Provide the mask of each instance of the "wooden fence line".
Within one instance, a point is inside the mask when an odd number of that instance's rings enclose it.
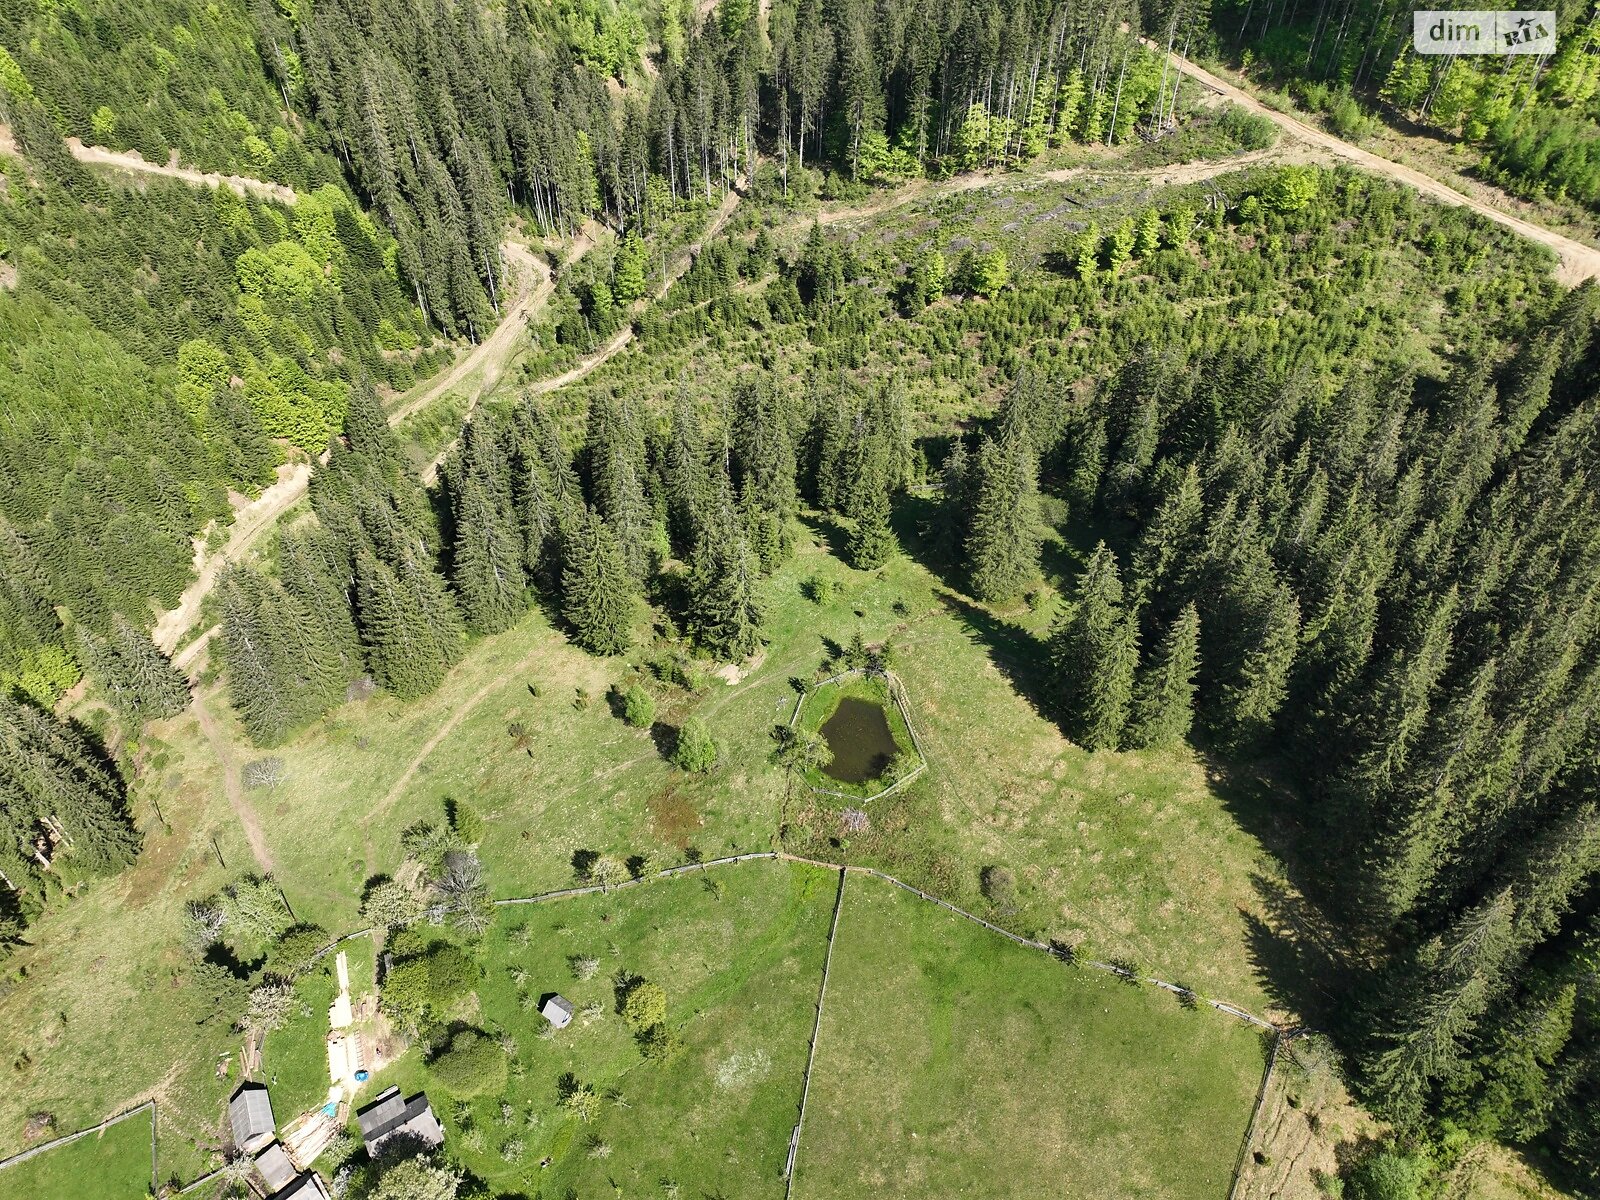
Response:
[[[803,1077],[802,1093],[796,1124],[792,1132],[784,1171],[786,1200],[792,1197],[795,1165],[809,1093],[809,1085],[814,1064],[831,965],[831,958],[843,903],[848,870],[840,866],[838,887],[830,926],[807,1061]]]
[[[1281,1046],[1288,1036],[1281,1030],[1274,1029],[1268,1057],[1230,1183],[1227,1200],[1236,1200],[1236,1195],[1245,1171],[1259,1118],[1276,1064]]]
[[[928,768],[928,760],[912,721],[903,686],[893,672],[885,668],[881,672],[890,696],[905,724],[919,760],[917,767],[885,789],[870,796],[860,796],[828,789],[807,783],[806,785],[812,792],[840,799],[858,800],[863,803],[886,798],[910,784]],[[853,676],[870,676],[876,673],[864,668],[851,668],[807,686],[807,691],[798,694],[788,725],[792,729],[806,700],[815,690]]]
[[[4,1159],[0,1161],[0,1170],[18,1165],[46,1152],[72,1143],[92,1135],[97,1135],[123,1121],[147,1110],[151,1112],[152,1139],[151,1150],[152,1192],[158,1187],[156,1156],[156,1105],[154,1100],[148,1100],[135,1107],[118,1114],[94,1126],[67,1134]]]
[[[635,877],[613,884],[599,884],[559,890],[527,897],[499,899],[492,902],[497,906],[513,906],[597,894],[607,894],[641,885],[657,879],[666,878],[707,868],[738,863],[758,859],[771,859],[779,857],[775,852],[752,852],[682,865]]]
[[[1060,957],[1048,943],[1024,937],[887,873],[868,866],[834,863],[783,852],[763,851],[727,856],[695,864],[686,864],[630,879],[614,885],[593,885],[559,890],[525,897],[494,900],[495,906],[514,906],[617,891],[700,869],[757,860],[775,860],[793,862],[833,871],[857,872],[875,877],[984,928],[1018,945]],[[1238,1006],[1225,1001],[1201,996],[1188,987],[1152,976],[1135,976],[1138,982],[1150,984],[1179,996],[1192,995],[1197,1002],[1267,1031],[1278,1031],[1278,1026]],[[1076,965],[1125,977],[1129,972],[1117,964],[1089,959],[1073,960]]]
[[[671,867],[614,884],[584,886],[492,901],[496,907],[510,907],[619,891],[658,880],[715,867],[760,860],[793,862],[841,873],[841,879],[825,961],[822,988],[824,993],[842,901],[844,876],[853,871],[877,878],[1023,947],[1060,957],[1049,944],[1025,937],[880,870],[868,866],[833,863],[777,851],[755,851]],[[1197,1000],[1218,1011],[1275,1034],[1273,1044],[1235,1176],[1235,1189],[1276,1060],[1282,1032],[1276,1025],[1226,1001],[1196,996]],[[0,1161],[0,1170],[27,1160],[39,1154],[99,1132],[148,1108],[152,1113],[152,1189],[158,1189],[155,1106],[153,1099],[97,1125],[59,1138]],[[313,961],[319,960],[347,941],[377,933],[376,927],[366,927],[336,937],[314,954]],[[1154,977],[1142,977],[1138,980],[1180,995],[1196,995],[1191,989]],[[802,1121],[823,1000],[819,991],[818,1013],[801,1102]],[[1076,965],[1124,976],[1125,969],[1114,964],[1085,959],[1076,961]],[[801,1124],[797,1121],[784,1174],[791,1180]],[[181,1189],[182,1194],[193,1190],[217,1176],[213,1171]],[[917,737],[908,717],[907,726],[915,743]]]

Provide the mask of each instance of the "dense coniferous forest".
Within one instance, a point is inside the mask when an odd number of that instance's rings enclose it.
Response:
[[[1316,4],[1275,3],[1270,0],[1233,0],[1215,7],[1214,30],[1220,44],[1248,56],[1248,64],[1295,86],[1301,98],[1313,109],[1327,113],[1340,133],[1358,134],[1366,120],[1356,97],[1388,107],[1392,113],[1482,148],[1491,179],[1525,195],[1569,198],[1592,209],[1600,208],[1600,9],[1587,2],[1557,4],[1556,51],[1551,55],[1417,55],[1412,46],[1412,9],[1379,0],[1320,0]]]
[[[389,239],[342,191],[328,184],[289,210],[222,190],[212,193],[165,181],[136,191],[109,184],[65,155],[50,126],[18,121],[30,169],[13,164],[4,177],[0,225],[17,286],[0,294],[7,371],[0,378],[6,416],[0,435],[0,528],[9,545],[0,613],[0,678],[44,700],[76,679],[74,642],[62,621],[109,635],[116,613],[144,628],[153,604],[171,605],[189,578],[193,536],[208,520],[227,516],[227,490],[253,490],[268,482],[288,443],[318,453],[343,420],[347,393],[354,378],[406,385],[415,377],[414,352],[430,335],[384,260]]]
[[[1327,937],[1270,968],[1287,1004],[1337,1038],[1360,1094],[1414,1146],[1460,1132],[1545,1148],[1579,1184],[1600,1188],[1600,810],[1600,544],[1598,292],[1466,277],[1492,246],[1460,245],[1434,227],[1432,286],[1448,297],[1450,347],[1425,363],[1380,296],[1385,251],[1421,226],[1414,198],[1345,173],[1290,166],[1218,185],[1208,206],[1154,206],[1101,227],[1089,212],[1042,262],[1012,263],[995,245],[856,247],[816,227],[781,252],[764,231],[713,243],[636,330],[647,355],[754,328],[771,344],[730,386],[593,387],[577,414],[511,389],[473,415],[425,489],[382,406],[443,358],[437,336],[481,340],[504,307],[503,240],[513,220],[558,237],[599,219],[624,236],[607,266],[559,283],[557,341],[588,350],[646,290],[641,236],[668,212],[740,190],[790,204],[817,191],[1016,164],[1064,143],[1127,143],[1173,119],[1178,83],[1137,34],[1181,47],[1214,28],[1206,11],[1012,0],[998,4],[724,4],[696,27],[676,4],[658,11],[335,0],[325,4],[0,11],[0,100],[19,151],[0,175],[0,809],[0,943],[11,943],[57,888],[125,867],[138,852],[124,771],[102,739],[50,707],[85,673],[128,728],[183,711],[188,686],[144,632],[188,581],[195,534],[292,454],[316,457],[308,519],[279,535],[271,565],[233,564],[217,584],[220,659],[232,708],[257,746],[282,744],[369,682],[404,701],[436,690],[476,637],[507,631],[537,606],[594,655],[618,655],[663,639],[725,664],[750,660],[766,640],[763,581],[793,553],[802,515],[858,571],[913,553],[973,602],[999,612],[1040,588],[1047,543],[1066,529],[1086,550],[1052,630],[1034,641],[1033,703],[1087,750],[1196,747],[1221,774],[1272,776],[1315,871],[1296,881],[1326,919]],[[1218,13],[1215,29],[1293,49],[1291,72],[1367,87],[1488,148],[1507,176],[1595,201],[1593,55],[1558,57],[1541,79],[1414,63],[1394,50],[1399,9],[1260,5]],[[292,183],[293,207],[159,182],[124,187],[75,163],[67,135]],[[888,347],[1005,375],[1002,403],[974,384],[957,414],[925,412]],[[1587,46],[1581,19],[1563,13],[1568,45]]]

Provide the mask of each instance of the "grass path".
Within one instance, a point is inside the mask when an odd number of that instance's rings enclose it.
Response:
[[[424,762],[487,697],[504,685],[504,678],[497,674],[492,676],[470,696],[452,708],[450,714],[416,752],[400,775],[378,803],[361,818],[363,828],[369,827],[372,822],[384,816],[401,797]],[[522,674],[549,652],[541,644],[508,669],[506,674]]]
[[[239,770],[228,741],[219,728],[215,717],[208,707],[209,701],[219,693],[214,690],[205,695],[197,695],[193,707],[200,730],[223,772],[224,787],[230,807],[240,824],[258,868],[265,874],[274,871],[275,862],[257,815],[244,793]]]

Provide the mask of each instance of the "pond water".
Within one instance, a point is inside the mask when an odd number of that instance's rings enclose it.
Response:
[[[832,753],[832,761],[823,769],[832,779],[847,783],[860,783],[875,778],[883,773],[898,750],[883,707],[871,701],[854,697],[845,697],[819,731]]]

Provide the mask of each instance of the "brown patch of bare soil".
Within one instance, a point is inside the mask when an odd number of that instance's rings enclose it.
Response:
[[[649,798],[647,805],[651,815],[653,832],[659,837],[681,849],[687,848],[694,833],[702,827],[703,819],[692,803],[674,789],[669,788]]]

